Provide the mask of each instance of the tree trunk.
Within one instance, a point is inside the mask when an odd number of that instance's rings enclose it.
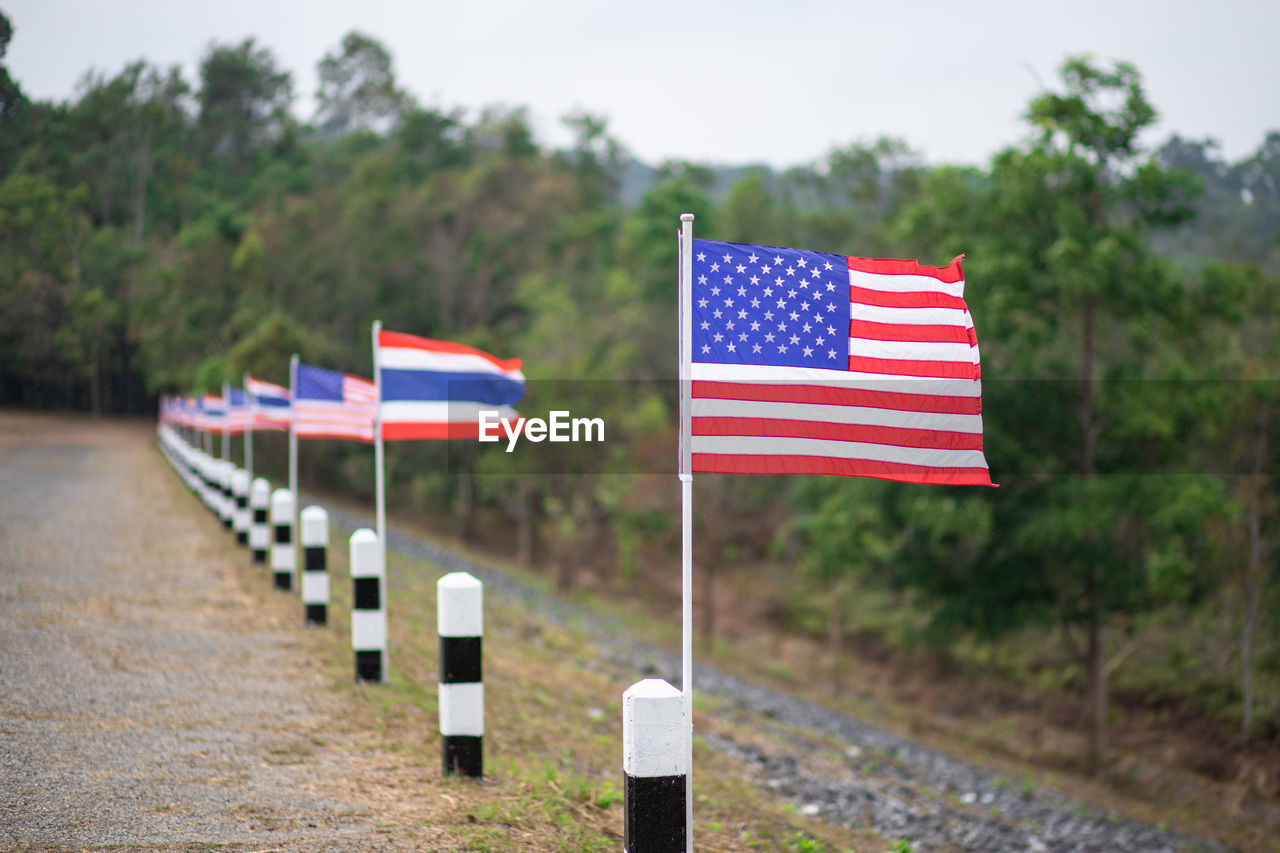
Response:
[[[1266,456],[1266,438],[1269,416],[1269,406],[1263,402],[1258,419],[1258,430],[1255,439],[1249,490],[1248,516],[1249,556],[1244,580],[1245,618],[1241,634],[1242,682],[1242,734],[1247,738],[1253,725],[1254,686],[1252,671],[1253,646],[1257,628],[1261,594],[1261,575],[1264,545],[1261,529],[1259,501],[1263,485],[1263,472]]]
[[[842,665],[843,640],[841,583],[833,580],[830,590],[830,601],[828,613],[828,652],[830,659],[830,679],[833,693],[838,696],[843,692]]]
[[[1097,562],[1097,548],[1091,548],[1086,551],[1093,563],[1089,566],[1086,592],[1088,612],[1088,645],[1086,655],[1086,699],[1088,732],[1087,760],[1096,767],[1104,760],[1107,746],[1107,674],[1105,648],[1106,603],[1103,592],[1102,566]],[[1096,478],[1096,443],[1098,432],[1094,412],[1094,367],[1096,351],[1096,332],[1097,306],[1094,296],[1087,296],[1083,305],[1081,349],[1081,390],[1078,417],[1082,433],[1081,472],[1086,481]],[[1096,533],[1088,535],[1096,545]]]
[[[534,565],[536,557],[536,531],[535,490],[527,478],[522,478],[517,497],[517,559],[520,564],[530,568]]]

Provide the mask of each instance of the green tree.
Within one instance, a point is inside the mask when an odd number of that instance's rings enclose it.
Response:
[[[357,131],[384,132],[396,126],[404,112],[412,106],[412,97],[397,86],[391,54],[378,40],[353,30],[343,37],[340,53],[332,52],[326,54],[317,65],[319,85],[316,97],[318,104],[315,122],[319,129],[328,136],[339,136]]]
[[[256,169],[259,151],[278,153],[292,146],[296,136],[295,124],[288,111],[293,98],[292,81],[289,73],[278,68],[270,49],[258,47],[251,37],[234,47],[214,45],[199,64],[200,87],[197,93],[198,113],[196,120],[197,143],[205,166],[233,178],[245,179]]]

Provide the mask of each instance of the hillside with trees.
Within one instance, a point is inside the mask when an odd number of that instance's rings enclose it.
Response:
[[[753,588],[770,627],[824,640],[837,686],[841,658],[869,645],[912,665],[922,659],[1030,687],[1069,709],[1094,767],[1107,764],[1109,727],[1124,714],[1161,711],[1223,745],[1232,757],[1207,771],[1274,799],[1280,792],[1280,568],[1277,554],[1280,441],[1280,130],[1240,162],[1224,162],[1211,139],[1142,144],[1157,117],[1136,67],[1069,57],[1055,86],[1026,105],[1026,133],[980,168],[927,164],[902,140],[855,141],[794,169],[636,162],[598,114],[564,116],[575,143],[562,151],[540,145],[522,108],[425,108],[398,84],[391,55],[375,39],[353,32],[320,59],[317,106],[303,122],[290,72],[256,40],[210,46],[194,80],[141,59],[121,69],[88,72],[68,102],[30,101],[2,64],[5,47],[22,32],[0,16],[0,406],[150,415],[159,395],[236,384],[245,372],[286,384],[289,358],[370,376],[370,323],[523,359],[533,401],[566,399],[610,424],[608,458],[542,464],[467,447],[412,443],[388,448],[391,511],[543,570],[562,587],[667,596],[680,538],[674,500],[677,216],[693,211],[699,237],[944,263],[964,251],[968,298],[982,346],[987,455],[998,490],[927,488],[864,479],[700,476],[697,484],[700,641],[746,626],[716,623],[719,590]],[[303,483],[371,500],[374,473],[368,448],[328,442],[303,456]]]

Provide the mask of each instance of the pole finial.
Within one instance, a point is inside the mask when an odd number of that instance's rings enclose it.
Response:
[[[680,215],[681,222],[692,222],[695,217],[693,213],[684,213]]]

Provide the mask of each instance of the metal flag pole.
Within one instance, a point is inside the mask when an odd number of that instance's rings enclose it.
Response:
[[[299,355],[295,353],[291,355],[290,368],[290,397],[291,403],[290,412],[289,449],[289,492],[293,496],[295,516],[293,520],[296,528],[297,516],[296,518],[297,508],[300,503],[297,492],[297,438],[296,427],[297,371],[299,363]]]
[[[386,539],[384,449],[382,425],[382,386],[379,362],[379,349],[378,342],[382,325],[380,320],[373,320],[372,327],[373,369],[377,403],[375,413],[374,434],[375,458],[376,526],[384,576],[386,571]]]
[[[221,450],[221,458],[225,461],[229,459],[230,453],[229,447],[230,443],[230,404],[229,383],[224,381],[222,385],[223,405],[223,416]]]
[[[245,372],[242,381],[245,392],[245,404],[249,406],[250,416],[245,426],[244,443],[245,468],[248,474],[249,484],[253,482],[253,422],[256,416],[257,408],[257,395],[250,395],[248,391],[249,384],[248,382],[249,374]]]
[[[681,214],[681,229],[679,233],[679,323],[680,357],[679,373],[680,387],[679,479],[681,487],[682,521],[682,690],[687,729],[687,768],[685,797],[686,811],[686,851],[693,852],[693,702],[693,673],[692,652],[693,608],[692,604],[693,588],[692,560],[693,546],[691,438],[691,386],[692,330],[691,291],[693,255],[692,247],[694,214]]]

